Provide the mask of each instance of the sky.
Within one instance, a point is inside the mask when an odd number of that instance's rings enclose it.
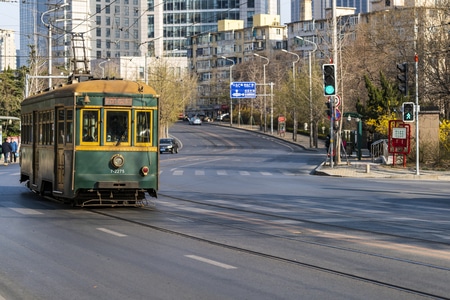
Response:
[[[13,30],[15,33],[15,43],[18,50],[20,47],[20,38],[19,34],[20,30],[20,21],[19,4],[20,0],[0,0],[0,29],[4,29]],[[280,0],[280,17],[282,26],[285,23],[290,22],[290,0]],[[4,1],[11,1],[9,2],[2,2]]]
[[[17,49],[19,49],[20,41],[19,30],[20,32],[20,24],[19,1],[12,2],[0,2],[0,29],[14,30],[15,34],[15,44],[17,45]],[[8,1],[4,0],[2,1]]]

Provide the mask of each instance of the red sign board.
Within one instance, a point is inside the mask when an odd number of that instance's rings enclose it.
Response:
[[[389,122],[388,149],[389,153],[396,154],[409,154],[410,150],[410,125],[405,123],[401,120],[391,120]]]

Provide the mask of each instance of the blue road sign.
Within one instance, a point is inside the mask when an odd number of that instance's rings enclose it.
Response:
[[[233,98],[256,98],[256,83],[254,82],[232,82],[230,86],[230,97]]]

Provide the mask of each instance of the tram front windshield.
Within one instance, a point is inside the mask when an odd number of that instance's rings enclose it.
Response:
[[[128,112],[123,112],[113,111],[107,113],[107,118],[106,122],[107,126],[106,131],[107,132],[106,139],[107,142],[128,142]]]

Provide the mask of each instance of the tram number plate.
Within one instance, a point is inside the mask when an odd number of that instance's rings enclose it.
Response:
[[[112,172],[110,173],[117,174],[125,174],[125,170],[123,169],[119,169],[111,170],[113,169],[109,170]]]

